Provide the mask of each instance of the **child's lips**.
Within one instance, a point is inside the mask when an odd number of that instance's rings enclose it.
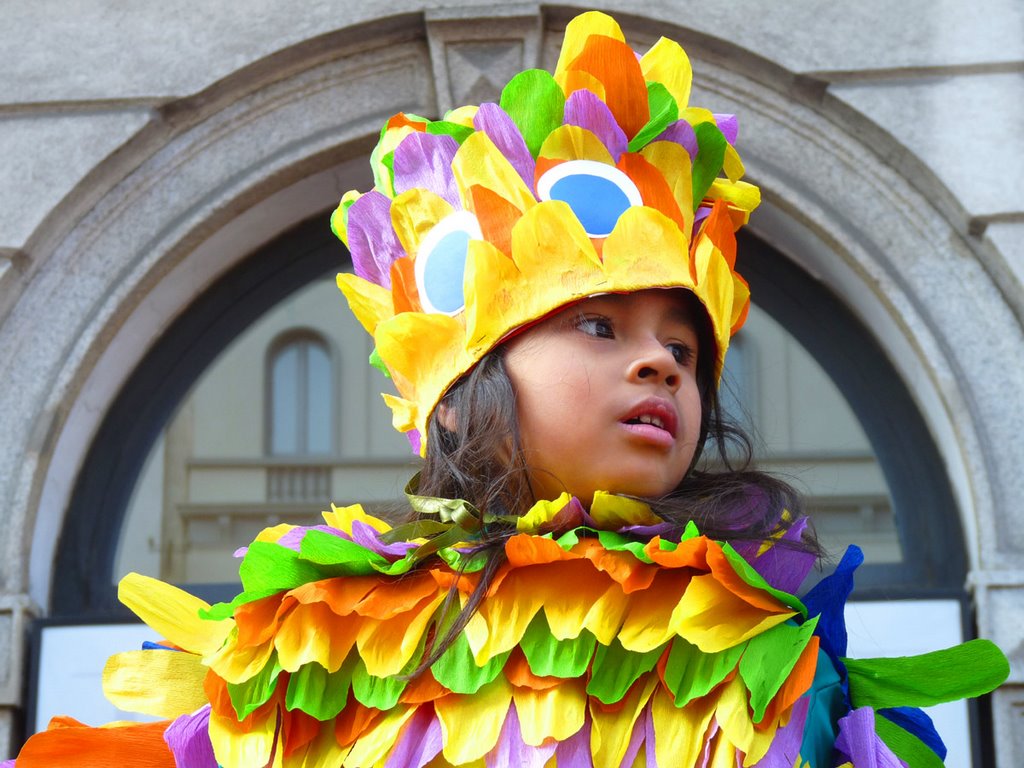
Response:
[[[674,405],[669,401],[663,398],[648,398],[636,404],[620,419],[620,423],[633,434],[661,445],[670,445],[674,442],[678,425],[678,417]]]

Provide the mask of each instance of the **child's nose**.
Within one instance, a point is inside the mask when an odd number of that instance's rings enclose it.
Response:
[[[679,386],[681,380],[676,359],[670,350],[658,342],[643,345],[629,364],[627,375],[631,380],[636,381],[663,382],[670,390],[675,391]]]

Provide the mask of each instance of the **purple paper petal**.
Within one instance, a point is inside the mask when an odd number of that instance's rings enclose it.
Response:
[[[874,711],[869,707],[862,707],[852,711],[838,721],[839,731],[835,744],[837,750],[856,766],[864,766],[870,768],[907,768],[905,763],[895,756],[889,748],[876,734],[874,724]]]
[[[384,768],[421,768],[433,760],[442,750],[442,733],[439,721],[432,707],[427,704],[418,708],[405,726],[398,741],[391,751]]]
[[[337,537],[352,540],[345,533],[331,526],[321,524],[314,526],[298,526],[286,532],[276,543],[287,548],[297,552],[301,550],[301,543],[306,534],[312,530],[317,530]]]
[[[372,190],[356,200],[348,210],[347,221],[348,244],[356,275],[390,290],[391,284],[390,273],[391,265],[405,254],[392,225],[390,215],[391,199],[376,190]]]
[[[559,768],[593,768],[593,763],[590,744],[591,726],[589,714],[587,714],[583,727],[569,738],[559,743],[556,749],[556,763]]]
[[[380,533],[369,524],[358,520],[352,522],[352,541],[378,554],[400,558],[405,556],[410,551],[416,549],[419,545],[415,543],[405,541],[388,544],[383,543],[380,539]]]
[[[787,725],[777,730],[770,747],[764,756],[757,764],[758,768],[791,768],[795,765],[803,739],[805,724],[810,702],[810,698],[806,696],[799,699],[793,707],[790,719]]]
[[[446,135],[435,135],[423,132],[414,132],[403,139],[394,151],[394,185],[397,194],[412,189],[419,188],[428,190],[444,199],[457,209],[462,209],[451,166],[459,145],[453,137]]]
[[[658,768],[656,753],[656,737],[654,728],[653,707],[649,706],[645,709],[644,718],[645,757],[646,768]]]
[[[0,763],[0,768],[15,768],[15,759],[9,759],[11,760],[6,760]]]
[[[628,150],[628,140],[625,133],[618,124],[607,105],[591,91],[583,89],[572,93],[566,101],[564,111],[564,124],[579,126],[596,135],[606,147],[615,162]]]
[[[495,747],[485,757],[486,768],[506,768],[513,766],[524,768],[543,768],[555,752],[557,746],[556,742],[536,747],[526,744],[523,740],[514,702],[510,706]]]
[[[724,114],[714,113],[714,117],[718,127],[725,137],[729,144],[735,145],[738,135],[738,120],[735,114]]]
[[[647,538],[652,538],[655,536],[666,536],[673,533],[677,530],[677,526],[671,523],[665,522],[651,525],[640,525],[626,526],[620,529],[620,532],[628,533]]]
[[[164,732],[164,738],[174,757],[177,768],[218,768],[209,734],[210,704],[192,714],[179,716]]]
[[[687,121],[682,119],[669,124],[663,132],[656,137],[655,141],[671,141],[679,144],[686,149],[692,161],[696,157],[698,150],[698,145],[695,133],[691,124]]]
[[[776,544],[751,561],[752,566],[772,586],[783,591],[795,594],[818,560],[815,554],[783,545]],[[782,538],[783,541],[799,542],[802,534],[807,525],[807,518],[802,518],[786,531]]]
[[[646,728],[644,721],[646,716],[642,712],[634,726],[631,735],[629,744],[622,760],[620,764],[620,768],[629,768],[633,765],[640,748],[644,741]],[[649,746],[650,750],[654,752],[654,745],[652,741]]]
[[[413,429],[405,433],[407,439],[414,454],[418,456],[421,452],[422,440],[420,432],[415,429]]]
[[[235,550],[232,557],[239,558],[244,558],[248,550],[248,546],[243,546]]]
[[[535,161],[528,149],[519,129],[506,112],[497,104],[488,102],[480,105],[473,119],[474,127],[479,131],[484,132],[495,146],[515,169],[529,189],[533,190],[534,182]]]
[[[701,223],[710,215],[711,209],[710,207],[701,206],[696,210],[694,217],[694,222],[692,230],[692,234],[695,238],[699,230]]]

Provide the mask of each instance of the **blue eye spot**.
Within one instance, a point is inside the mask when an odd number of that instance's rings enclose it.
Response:
[[[415,264],[416,281],[424,311],[454,315],[463,310],[465,302],[463,286],[469,243],[471,239],[482,239],[478,223],[472,214],[462,211],[450,215],[434,226],[424,239],[417,254]]]
[[[622,214],[630,207],[642,205],[642,200],[638,189],[629,177],[616,167],[594,161],[576,160],[560,164],[547,171],[538,182],[538,195],[541,200],[558,200],[568,204],[588,235],[592,237],[606,237],[611,233]]]

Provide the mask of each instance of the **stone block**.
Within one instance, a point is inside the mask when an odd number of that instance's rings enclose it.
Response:
[[[84,113],[66,113],[30,110],[0,117],[0,155],[4,160],[0,165],[0,247],[20,248],[48,214],[95,167],[140,129],[151,117],[145,108],[113,111],[92,111]]]
[[[1024,175],[1024,154],[1021,137],[1024,133],[1024,73],[1011,73],[934,77],[833,85],[830,90],[832,94],[873,121],[916,156],[953,194],[971,216],[986,216],[1024,210],[1024,186],[1018,182]]]

